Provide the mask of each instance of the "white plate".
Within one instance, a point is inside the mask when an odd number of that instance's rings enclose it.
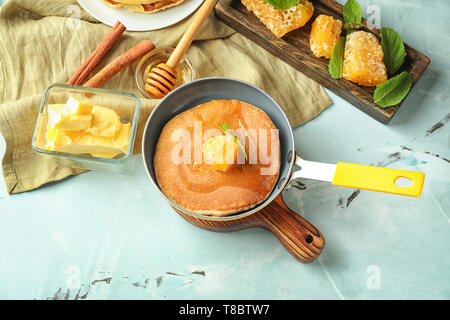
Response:
[[[78,3],[92,16],[98,20],[112,27],[118,19],[123,24],[124,24],[128,31],[145,31],[161,29],[167,27],[180,21],[187,17],[193,12],[202,4],[203,0],[186,0],[181,4],[177,6],[151,14],[135,13],[122,8],[114,8],[110,7],[101,0],[78,0]]]

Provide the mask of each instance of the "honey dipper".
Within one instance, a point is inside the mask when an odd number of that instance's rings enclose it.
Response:
[[[176,67],[186,52],[204,21],[209,15],[217,0],[206,0],[201,6],[192,22],[185,32],[166,63],[161,63],[159,64],[151,70],[146,79],[146,84],[145,89],[148,94],[154,98],[158,99],[162,98],[171,91],[175,87],[177,75]]]

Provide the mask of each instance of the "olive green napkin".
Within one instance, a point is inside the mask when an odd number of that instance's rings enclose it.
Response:
[[[46,183],[59,180],[83,171],[62,166],[55,161],[35,153],[31,148],[31,141],[38,111],[40,98],[45,87],[52,82],[65,83],[73,73],[92,52],[110,29],[90,16],[79,7],[76,1],[70,0],[47,1],[10,0],[0,7],[0,130],[6,142],[6,151],[1,163],[8,193],[18,193],[34,189]],[[198,78],[217,76],[229,77],[250,82],[264,90],[276,100],[287,114],[293,127],[310,120],[331,104],[331,100],[319,85],[234,31],[211,15],[203,26],[187,54],[193,63]],[[110,61],[145,38],[153,41],[157,47],[175,46],[192,19],[191,17],[166,29],[146,32],[125,32],[110,52],[95,70],[93,74]],[[134,79],[136,63],[107,82],[103,87],[139,94]],[[134,152],[140,152],[143,128],[148,116],[159,100],[142,99],[142,112]],[[80,19],[73,19],[73,13],[80,11]],[[74,10],[76,5],[80,10]]]

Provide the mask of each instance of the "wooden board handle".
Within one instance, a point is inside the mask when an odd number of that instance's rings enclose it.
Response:
[[[319,230],[299,215],[287,207],[283,199],[280,193],[271,203],[259,212],[252,215],[259,220],[259,226],[268,230],[274,234],[293,257],[303,263],[310,263],[317,259],[321,253],[325,244],[325,239]]]

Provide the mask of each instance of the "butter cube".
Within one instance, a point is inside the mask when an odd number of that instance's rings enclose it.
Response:
[[[122,124],[120,131],[117,138],[111,137],[102,137],[94,135],[93,134],[81,131],[65,131],[57,129],[51,129],[54,131],[49,131],[47,136],[48,142],[46,148],[49,150],[76,154],[99,153],[113,154],[115,155],[119,153],[126,153],[128,146],[128,138],[130,130],[130,123],[126,124]]]
[[[120,123],[120,128],[117,135],[114,139],[114,143],[116,147],[120,148],[122,152],[126,153],[127,151],[129,138],[130,134],[131,124],[129,123],[124,124]]]
[[[92,110],[92,106],[88,104],[84,103],[81,102],[72,97],[71,97],[67,100],[66,105],[66,109],[68,113],[75,115],[81,115],[90,114]]]
[[[97,106],[92,107],[92,125],[86,131],[94,135],[105,137],[114,137],[118,132],[121,128],[120,118],[114,110]]]
[[[221,135],[219,136],[215,136],[206,141],[202,146],[203,156],[206,163],[212,165],[213,168],[218,171],[225,172],[229,170],[236,162],[237,152],[237,143],[234,137],[230,136]]]
[[[48,105],[49,128],[56,129],[77,131],[84,130],[91,126],[92,118],[92,114],[85,114],[81,115],[71,114],[64,104],[54,104],[52,105]]]
[[[47,142],[46,149],[51,150],[57,151],[58,146],[70,145],[73,141],[67,136],[63,130],[57,129],[49,129],[47,132]]]

